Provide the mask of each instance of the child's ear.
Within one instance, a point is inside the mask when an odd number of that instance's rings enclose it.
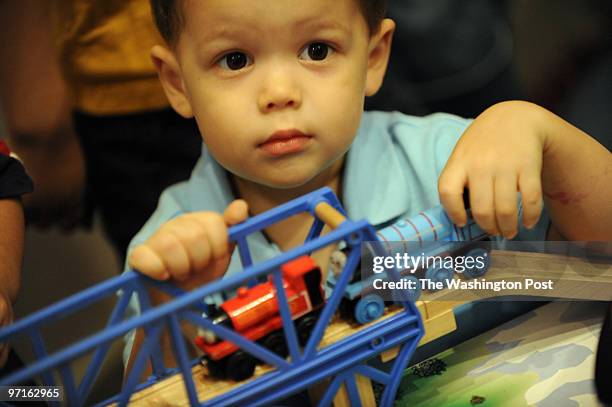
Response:
[[[175,111],[185,118],[189,118],[193,117],[193,112],[189,100],[185,91],[184,84],[182,79],[180,67],[175,56],[171,51],[164,47],[156,44],[151,51],[151,58],[157,70],[159,78],[168,99]]]
[[[381,22],[379,31],[371,36],[369,44],[368,64],[366,82],[366,96],[372,96],[378,91],[382,84],[387,67],[391,48],[393,34],[395,29],[395,23],[390,19],[385,19]]]

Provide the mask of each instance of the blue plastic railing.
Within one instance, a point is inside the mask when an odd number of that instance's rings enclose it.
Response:
[[[324,188],[287,203],[230,228],[230,240],[237,243],[244,269],[242,273],[210,283],[187,293],[170,284],[153,280],[134,271],[128,272],[87,289],[0,330],[0,343],[24,334],[30,337],[36,360],[26,367],[0,379],[0,385],[16,384],[39,377],[44,385],[55,385],[53,370],[59,371],[68,405],[84,405],[99,372],[99,368],[114,340],[137,328],[145,328],[146,336],[120,394],[104,402],[126,405],[132,393],[152,385],[172,374],[181,373],[191,405],[200,405],[191,371],[197,360],[189,360],[180,326],[180,321],[187,321],[196,326],[211,330],[219,337],[232,342],[249,354],[275,367],[273,371],[203,404],[208,405],[262,405],[285,397],[326,378],[335,376],[321,402],[322,406],[329,404],[341,383],[345,383],[351,401],[360,404],[353,375],[360,374],[386,385],[381,401],[384,406],[392,403],[401,374],[423,333],[422,321],[414,303],[404,302],[404,311],[322,349],[317,348],[353,274],[358,267],[361,242],[376,241],[375,230],[365,221],[345,221],[337,228],[322,236],[323,223],[313,212],[317,204],[324,201],[344,214],[342,207],[331,190]],[[346,266],[322,312],[305,347],[301,351],[282,281],[280,266],[291,260],[343,240],[351,248]],[[202,299],[261,280],[271,274],[276,288],[285,337],[291,358],[287,360],[232,330],[214,323],[201,313],[207,309]],[[103,330],[52,354],[47,353],[40,329],[116,293],[120,293],[117,303]],[[258,264],[253,264],[246,237],[293,215],[309,211],[315,219],[304,244]],[[389,375],[363,364],[370,358],[391,347],[404,344]],[[164,328],[168,331],[178,369],[164,366],[159,339]],[[79,384],[70,369],[70,362],[92,351],[93,356]],[[175,298],[156,307],[151,307],[147,287],[156,287]],[[124,320],[125,311],[132,296],[136,296],[141,306],[141,314]],[[153,365],[153,375],[143,383],[138,383],[149,359]],[[379,244],[374,250],[384,253]],[[391,272],[393,279],[399,278],[396,272]]]

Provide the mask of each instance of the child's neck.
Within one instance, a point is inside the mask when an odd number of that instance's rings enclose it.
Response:
[[[295,188],[288,188],[284,189],[269,187],[231,175],[238,197],[245,200],[249,206],[249,211],[252,216],[266,211],[298,197],[325,186],[330,187],[338,196],[342,195],[340,190],[342,175],[343,158],[336,161],[336,162],[305,184]]]
[[[314,178],[300,187],[288,189],[281,189],[273,188],[254,183],[237,177],[233,177],[238,196],[248,202],[250,215],[256,215],[312,191],[325,186],[330,187],[337,195],[341,197],[341,187],[343,160],[342,158]],[[308,214],[300,214],[278,223],[266,229],[266,235],[284,251],[303,242],[312,224],[312,216]]]

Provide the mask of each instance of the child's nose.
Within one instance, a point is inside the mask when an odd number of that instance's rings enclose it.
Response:
[[[275,77],[277,78],[270,78],[269,82],[265,84],[260,94],[258,102],[259,108],[261,112],[266,113],[279,110],[288,109],[296,109],[300,107],[302,100],[302,96],[298,86],[288,78]]]

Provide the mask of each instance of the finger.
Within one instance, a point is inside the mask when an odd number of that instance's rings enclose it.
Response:
[[[209,263],[211,259],[211,249],[209,239],[204,225],[197,221],[199,214],[190,214],[177,219],[170,225],[168,230],[172,232],[180,241],[188,257],[190,266],[190,271],[197,273],[202,271]]]
[[[143,244],[138,246],[132,250],[128,258],[128,265],[132,268],[152,278],[159,280],[167,280],[170,276],[163,262],[156,252],[147,245]]]
[[[193,219],[198,222],[205,231],[211,254],[210,255],[211,260],[219,259],[227,255],[229,251],[228,238],[228,230],[223,216],[217,213],[209,212],[196,215]]]
[[[187,252],[184,246],[171,227],[165,225],[147,241],[146,245],[152,249],[162,261],[166,270],[172,278],[181,281],[185,280],[189,275],[191,268],[190,260]]]
[[[248,204],[243,199],[238,199],[230,203],[223,213],[223,217],[227,225],[234,225],[242,222],[247,219],[248,215]]]
[[[520,174],[518,181],[518,186],[521,193],[522,205],[523,211],[522,222],[529,230],[538,222],[542,209],[543,205],[541,181],[539,175],[534,175]]]
[[[505,238],[510,239],[514,238],[517,233],[518,214],[517,213],[517,177],[512,173],[500,174],[495,177],[494,186],[494,194],[495,216],[498,229]]]
[[[467,214],[464,205],[463,192],[467,182],[467,176],[463,170],[459,170],[452,166],[447,166],[440,177],[438,183],[438,190],[441,203],[452,222],[460,226],[464,226],[467,221]]]
[[[489,234],[494,235],[499,235],[499,234],[494,213],[494,189],[493,178],[488,176],[477,176],[474,178],[469,179],[469,190],[472,214],[479,226]]]
[[[183,281],[177,281],[176,285],[184,290],[189,291],[194,289],[221,277],[225,274],[229,265],[231,258],[228,254],[220,259],[211,259],[205,269],[204,273],[201,272],[193,275],[188,279]]]
[[[215,279],[219,278],[223,276],[227,270],[230,262],[231,258],[230,252],[220,258],[213,261],[210,267],[210,275],[209,273],[211,279]]]

